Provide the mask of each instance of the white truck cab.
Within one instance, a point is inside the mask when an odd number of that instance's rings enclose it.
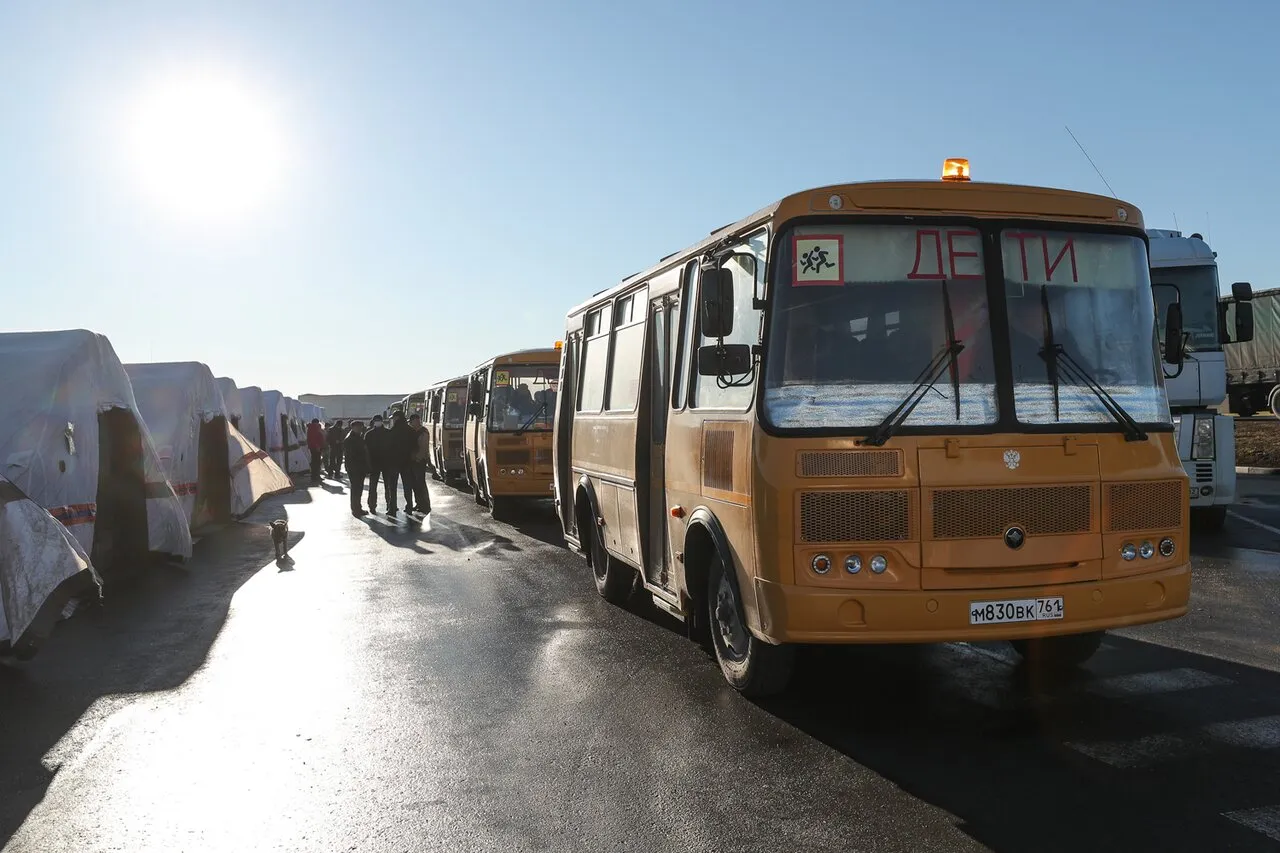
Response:
[[[1164,364],[1166,389],[1174,422],[1180,459],[1191,481],[1190,496],[1192,519],[1201,528],[1216,528],[1224,524],[1227,508],[1236,498],[1234,419],[1216,411],[1226,398],[1226,368],[1222,344],[1229,341],[1225,326],[1225,313],[1220,307],[1216,255],[1198,233],[1185,237],[1177,230],[1149,229],[1151,278],[1162,342],[1168,305],[1179,302],[1183,320],[1185,359],[1179,368]],[[1238,296],[1248,284],[1232,285]]]

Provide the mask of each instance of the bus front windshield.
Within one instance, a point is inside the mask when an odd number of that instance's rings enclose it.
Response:
[[[488,426],[490,430],[509,431],[549,431],[553,427],[559,368],[559,364],[512,364],[493,368]]]
[[[444,391],[443,421],[444,427],[450,429],[458,429],[464,427],[465,415],[465,408],[464,404],[465,394],[465,385],[460,385],[456,387],[449,387]]]
[[[933,380],[903,422],[904,427],[978,427],[1000,421],[997,353],[1012,360],[1014,416],[1023,423],[1107,423],[1112,417],[1095,394],[1075,382],[1070,366],[1050,371],[1042,353],[1051,328],[1059,362],[1067,356],[1100,382],[1139,423],[1167,422],[1168,414],[1155,364],[1154,313],[1143,242],[1137,237],[1008,229],[997,235],[960,223],[919,225],[817,225],[792,228],[777,243],[769,340],[763,392],[763,418],[781,429],[869,429],[881,423],[909,398],[919,382]],[[1002,267],[1005,284],[993,302],[988,283]],[[954,360],[947,353],[952,340],[962,345]],[[1001,258],[986,250],[999,237]]]

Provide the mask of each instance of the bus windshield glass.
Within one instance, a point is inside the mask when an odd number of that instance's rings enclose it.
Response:
[[[1216,267],[1210,266],[1152,268],[1151,275],[1157,310],[1157,321],[1160,338],[1162,341],[1168,304],[1180,301],[1189,352],[1221,350],[1218,332],[1219,288]]]
[[[492,375],[492,392],[489,409],[489,429],[503,431],[527,430],[532,431],[550,431],[553,425],[559,368],[559,364],[511,364],[493,367]]]
[[[968,225],[819,225],[794,228],[775,244],[779,248],[764,389],[764,416],[779,428],[869,428],[883,421],[909,396],[935,359],[946,359],[945,368],[905,420],[903,426],[989,425],[997,421],[996,386],[987,298],[983,242],[979,231]],[[945,352],[953,338],[964,344],[953,365]]]
[[[447,387],[444,392],[443,415],[443,424],[446,429],[458,429],[464,427],[465,417],[465,408],[464,403],[465,385]]]
[[[1084,386],[1087,380],[1095,381],[1138,423],[1169,423],[1168,402],[1160,379],[1154,306],[1145,243],[1138,237],[1110,234],[1048,231],[1032,228],[1012,228],[1001,231],[1005,298],[1008,305],[1009,345],[1013,366],[1015,412],[1019,422],[1036,424],[1109,423],[1114,419],[1101,398]],[[1041,354],[1050,338],[1059,357],[1048,360]]]

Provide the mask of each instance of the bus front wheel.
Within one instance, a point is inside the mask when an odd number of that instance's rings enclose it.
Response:
[[[1080,634],[1030,639],[1010,640],[1011,644],[1020,657],[1030,665],[1046,667],[1052,669],[1063,669],[1081,665],[1094,655],[1100,646],[1104,633],[1099,631]]]
[[[715,555],[708,574],[708,622],[716,656],[723,674],[732,687],[748,697],[763,697],[779,693],[787,687],[794,669],[795,647],[790,645],[771,645],[754,636],[747,626],[738,589],[731,569],[727,569],[720,555]]]

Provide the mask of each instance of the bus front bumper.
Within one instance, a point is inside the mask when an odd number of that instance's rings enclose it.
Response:
[[[1190,586],[1190,562],[1173,569],[1117,579],[1021,588],[919,591],[821,590],[756,579],[755,586],[763,639],[775,643],[893,643],[978,641],[1027,638],[1099,631],[1176,618],[1186,613]],[[970,623],[970,612],[974,602],[993,602],[1061,596],[1064,616],[1059,620],[976,625]]]

